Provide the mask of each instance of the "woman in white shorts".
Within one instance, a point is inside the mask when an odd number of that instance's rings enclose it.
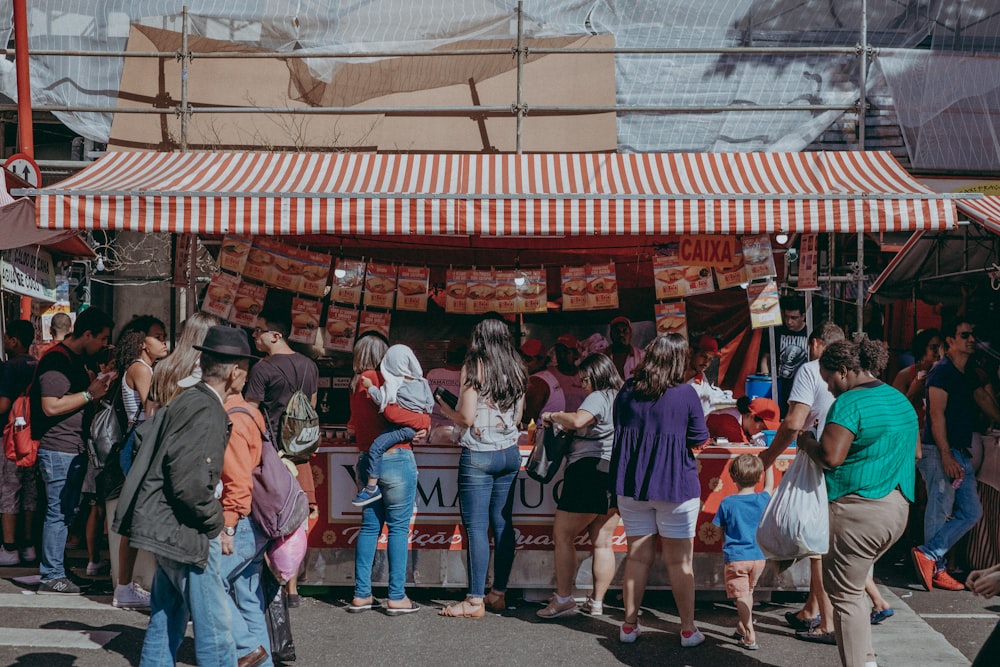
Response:
[[[628,542],[628,551],[623,580],[625,622],[620,631],[620,641],[632,643],[639,637],[638,614],[650,568],[655,556],[655,536],[660,535],[662,552],[681,621],[681,646],[695,647],[706,639],[694,624],[693,540],[700,504],[700,484],[692,449],[706,443],[709,436],[699,398],[694,388],[682,382],[689,352],[686,340],[675,333],[654,338],[645,349],[645,357],[617,397],[614,412],[615,437],[610,468],[612,491],[616,495]]]

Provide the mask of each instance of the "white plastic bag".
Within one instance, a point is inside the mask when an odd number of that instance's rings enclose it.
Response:
[[[786,472],[768,504],[758,526],[757,535],[758,545],[768,558],[774,560],[790,560],[812,555],[821,555],[827,553],[829,546],[829,528],[828,499],[825,478],[821,467],[803,452],[799,452]]]

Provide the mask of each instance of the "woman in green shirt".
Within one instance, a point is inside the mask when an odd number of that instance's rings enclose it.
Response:
[[[888,354],[884,343],[863,338],[860,343],[840,341],[827,346],[820,360],[820,373],[836,400],[829,412],[820,442],[807,430],[798,435],[798,448],[824,467],[829,498],[830,547],[823,559],[824,585],[833,605],[835,631],[842,664],[849,667],[863,667],[876,664],[871,642],[870,611],[865,594],[865,579],[873,564],[903,533],[914,491],[915,457],[919,434],[917,416],[911,404],[902,393],[877,379],[887,363]]]

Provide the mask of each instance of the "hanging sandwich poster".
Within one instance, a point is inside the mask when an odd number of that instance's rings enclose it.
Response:
[[[523,280],[521,285],[517,285],[518,311],[525,313],[542,313],[547,312],[547,290],[545,269],[520,270],[520,276]]]
[[[337,258],[331,293],[331,301],[348,304],[358,305],[361,301],[362,287],[366,270],[365,262],[360,260]]]
[[[750,284],[747,289],[752,329],[776,326],[782,324],[779,302],[779,295],[777,283],[773,281],[763,283]]]
[[[515,270],[499,270],[494,272],[494,277],[496,286],[495,291],[496,312],[506,314],[518,313],[517,287],[514,282],[516,275]]]
[[[445,308],[447,313],[462,314],[468,312],[467,307],[467,291],[469,275],[472,271],[463,269],[459,270],[449,269],[446,273],[446,297]]]
[[[593,264],[587,266],[587,305],[589,309],[618,309],[619,303],[618,287],[616,276],[615,264],[611,262],[606,264]]]
[[[275,257],[269,250],[258,247],[259,238],[248,252],[242,273],[244,277],[264,282],[267,282],[271,275],[272,271],[272,267]]]
[[[686,295],[688,286],[685,277],[685,267],[678,264],[673,256],[654,255],[652,260],[655,296],[656,300],[680,298]]]
[[[394,265],[369,262],[365,282],[364,304],[367,306],[390,309],[393,307],[396,287],[396,269]]]
[[[296,248],[284,247],[284,254],[275,254],[273,274],[268,282],[277,287],[292,292],[301,292],[303,275],[306,263],[295,255]]]
[[[356,330],[358,325],[359,313],[357,309],[331,305],[328,309],[327,317],[323,332],[323,348],[330,350],[348,352],[353,351]]]
[[[817,234],[804,234],[800,236],[800,241],[798,267],[798,280],[796,290],[814,290],[818,289],[817,242]]]
[[[208,287],[200,311],[217,316],[224,320],[228,319],[231,310],[241,281],[239,276],[217,271],[212,277]]]
[[[218,259],[220,268],[238,274],[243,272],[250,251],[252,246],[252,239],[235,236],[227,235],[223,238]]]
[[[232,323],[253,329],[257,324],[258,314],[262,311],[268,290],[265,286],[243,282],[239,285],[234,299],[233,306],[228,319]]]
[[[586,310],[588,306],[587,289],[587,267],[561,267],[561,286],[563,298],[562,307],[564,311],[579,310]]]
[[[715,286],[712,277],[712,269],[702,266],[687,266],[685,269],[685,279],[687,283],[687,295],[695,295],[715,292]]]
[[[331,256],[326,254],[302,249],[293,249],[293,254],[302,260],[301,281],[299,291],[304,294],[317,297],[321,297],[325,295],[329,280]]]
[[[388,340],[389,336],[391,313],[387,312],[371,311],[363,311],[360,315],[360,323],[358,335],[360,336],[370,331],[378,333]]]
[[[683,301],[675,302],[656,304],[654,308],[654,312],[657,335],[662,335],[670,333],[677,333],[687,338],[688,335],[686,321],[686,307]]]
[[[741,246],[738,245],[733,259],[737,262],[732,266],[720,266],[714,268],[715,275],[719,290],[740,286],[749,282],[744,264]]]
[[[400,310],[423,312],[427,311],[430,272],[428,267],[414,267],[400,266],[398,272],[396,308]]]
[[[478,270],[474,269],[469,272],[466,292],[467,304],[467,313],[480,314],[496,310],[496,281],[492,270]]]
[[[291,313],[292,329],[288,340],[312,345],[316,343],[316,334],[320,324],[321,302],[316,300],[293,297]]]
[[[744,236],[742,242],[744,263],[749,280],[775,276],[776,272],[769,235],[763,234],[754,236]]]

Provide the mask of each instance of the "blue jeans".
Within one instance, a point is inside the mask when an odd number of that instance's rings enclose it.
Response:
[[[376,437],[368,451],[368,469],[367,478],[381,478],[383,457],[386,451],[395,445],[412,440],[416,433],[415,429],[408,427],[403,426],[396,428],[391,428]],[[364,483],[367,479],[360,479]]]
[[[417,469],[411,449],[396,447],[386,452],[383,457],[379,486],[382,493],[382,501],[365,506],[362,513],[362,520],[355,551],[355,597],[366,598],[372,596],[372,569],[378,541],[384,524],[388,527],[387,559],[389,572],[388,581],[388,596],[390,600],[403,600],[406,596],[405,587],[407,572],[409,525],[414,511],[417,483]],[[359,482],[363,484],[369,476],[369,457],[367,452],[361,452],[356,469]]]
[[[231,627],[238,657],[244,656],[262,645],[270,654],[270,643],[265,618],[265,598],[261,583],[261,576],[268,539],[250,518],[243,517],[238,522],[233,540],[233,553],[221,556],[220,571],[230,603]],[[273,666],[270,655],[264,665]]]
[[[209,541],[209,558],[205,569],[156,556],[157,568],[151,591],[151,614],[141,654],[140,667],[174,667],[177,651],[183,640],[188,620],[192,621],[196,661],[199,667],[236,666],[238,657],[232,631],[232,619],[220,569],[221,557],[221,540],[217,537]]]
[[[952,487],[953,480],[945,475],[941,461],[940,453],[936,445],[922,444],[922,457],[917,465],[926,485],[927,503],[924,520],[924,543],[920,548],[923,553],[937,562],[939,570],[944,568],[946,554],[978,521],[982,514],[982,507],[978,497],[976,481],[969,455],[952,448],[951,453],[962,466],[964,477],[958,489]]]
[[[492,524],[495,542],[493,591],[505,592],[514,558],[515,546],[514,528],[511,520],[515,489],[513,484],[519,472],[521,459],[518,447],[512,446],[501,450],[489,451],[473,451],[464,447],[459,460],[458,485],[462,519],[468,537],[467,552],[470,597],[483,597],[490,554],[489,528]]]
[[[74,454],[38,449],[38,463],[46,493],[46,509],[42,533],[42,551],[40,565],[41,580],[45,582],[65,577],[64,557],[68,530],[77,512],[83,480],[86,473],[87,453]]]

